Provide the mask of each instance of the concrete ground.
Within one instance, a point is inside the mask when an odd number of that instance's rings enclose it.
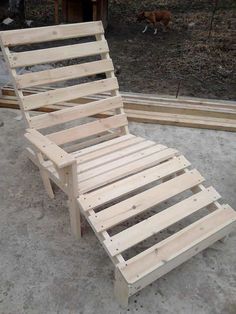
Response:
[[[64,195],[57,188],[55,200],[50,200],[44,191],[38,171],[26,157],[24,151],[25,141],[23,137],[24,129],[23,122],[14,119],[20,113],[16,110],[0,109],[0,283],[0,314],[18,314],[22,313],[37,314],[45,313],[54,314],[122,313],[199,314],[236,314],[236,232],[232,233],[225,244],[219,242],[198,255],[132,297],[127,310],[122,310],[117,304],[113,296],[113,266],[91,229],[84,222],[84,235],[81,241],[74,240],[70,233],[69,218]],[[133,134],[140,135],[171,147],[178,148],[219,192],[232,207],[236,208],[236,133],[165,126],[131,123],[130,128]]]

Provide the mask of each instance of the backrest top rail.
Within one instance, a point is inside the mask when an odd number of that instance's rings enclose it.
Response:
[[[35,28],[14,30],[4,31],[0,32],[0,36],[2,40],[3,45],[7,47],[45,42],[67,39],[74,38],[90,36],[104,33],[104,29],[101,21],[95,21],[93,22],[88,22],[82,23],[70,24],[51,26],[39,27]]]

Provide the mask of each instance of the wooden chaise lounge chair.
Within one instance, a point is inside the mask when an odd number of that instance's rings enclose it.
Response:
[[[51,184],[51,180],[67,194],[72,232],[79,239],[81,235],[80,214],[84,215],[115,266],[115,295],[121,304],[126,305],[130,296],[228,234],[235,225],[236,213],[229,205],[220,205],[218,201],[220,196],[213,187],[203,187],[204,178],[198,171],[190,168],[190,163],[176,150],[130,134],[112,62],[101,22],[90,22],[81,24],[63,25],[1,32],[1,47],[10,71],[15,90],[27,127],[25,136],[31,145],[27,150],[29,157],[39,168],[46,191],[50,197],[54,196]],[[83,104],[73,103],[75,99],[104,92],[107,98]],[[186,223],[181,229],[164,238],[161,231],[175,224],[179,226],[180,221]],[[41,111],[55,105],[58,111],[47,113]],[[50,42],[50,48],[41,49],[39,43]],[[52,62],[56,66],[49,69],[41,66]],[[37,73],[31,70],[34,65],[41,65]],[[35,94],[29,94],[26,89],[35,87]],[[23,67],[29,70],[24,74],[16,70]],[[56,88],[41,89],[50,84],[56,84]],[[39,114],[30,112],[41,107]],[[104,112],[109,112],[110,116],[104,118]],[[57,86],[64,80],[67,84]],[[69,38],[71,43],[66,44]]]

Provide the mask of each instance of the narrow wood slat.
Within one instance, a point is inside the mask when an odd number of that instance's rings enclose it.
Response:
[[[155,145],[155,142],[151,141],[144,141],[140,138],[138,142],[138,137],[135,144],[125,147],[122,149],[115,151],[116,152],[106,154],[106,155],[91,161],[81,164],[78,161],[79,167],[79,172],[81,173],[93,169],[91,168],[99,167],[105,164],[115,161],[119,164],[119,160],[124,157],[128,156],[132,154],[140,151],[151,146]]]
[[[79,174],[77,179],[81,182],[102,174],[107,173],[117,168],[119,168],[125,165],[132,164],[134,161],[145,158],[145,157],[156,153],[166,148],[165,146],[161,145],[155,145],[155,142],[149,141],[145,141],[140,144],[144,146],[143,150],[137,152],[121,158],[120,159],[108,162],[104,165],[98,166],[94,169],[91,169]]]
[[[128,228],[106,240],[104,242],[109,252],[114,256],[117,254],[121,253],[131,247],[152,236],[199,210],[207,206],[220,198],[220,196],[213,187],[207,189],[187,198],[168,208],[159,213],[156,214],[129,228]]]
[[[106,230],[120,223],[145,211],[169,199],[174,196],[179,194],[203,182],[204,179],[197,170],[192,170],[184,174],[176,177],[166,182],[149,189],[132,197],[128,199],[118,203],[95,214],[90,216],[89,219],[97,232],[102,232],[100,231]]]
[[[48,138],[41,134],[37,131],[33,129],[26,129],[27,133],[25,135],[26,138],[41,152],[54,163],[60,168],[63,167],[67,166],[71,164],[76,161],[73,156],[72,156],[59,147],[54,143],[49,140]]]
[[[93,146],[98,145],[106,141],[109,141],[116,138],[120,137],[120,133],[119,130],[114,131],[116,132],[111,132],[110,130],[108,131],[103,133],[98,136],[96,136],[86,140],[87,141],[82,141],[78,143],[66,145],[66,146],[64,149],[72,154],[77,151],[80,150]]]
[[[103,53],[107,53],[109,50],[107,43],[104,39],[103,41],[97,41],[86,43],[77,44],[57,47],[44,49],[39,49],[30,51],[20,52],[14,52],[9,55],[9,63],[12,68],[22,67],[48,63],[77,58],[82,57],[97,55]]]
[[[121,115],[116,115],[108,118],[102,119],[82,125],[54,133],[47,135],[48,138],[54,142],[59,145],[67,143],[84,138],[97,134],[102,133],[111,129],[119,128],[120,127],[128,124],[127,119],[125,114],[119,114]]]
[[[31,127],[38,129],[46,128],[67,122],[75,120],[80,118],[87,117],[103,112],[107,108],[114,109],[122,107],[122,100],[120,96],[111,97],[106,99],[92,102],[87,104],[81,105],[77,105],[73,107],[60,110],[55,112],[47,113],[37,116],[31,118],[30,123]]]
[[[120,167],[98,176],[82,182],[80,182],[80,190],[81,194],[88,192],[97,188],[113,182],[122,178],[141,171],[154,166],[177,155],[179,151],[172,149],[165,149],[161,151],[141,159],[135,161],[127,165]]]
[[[132,294],[136,292],[176,267],[225,236],[227,234],[234,228],[236,220],[236,214],[234,210],[227,205],[223,205],[222,207],[202,218],[185,228],[164,240],[132,258],[118,265],[118,268],[128,283],[134,284],[130,294]]]
[[[114,139],[109,140],[99,144],[84,148],[84,149],[74,152],[73,154],[78,161],[78,157],[81,158],[86,158],[86,155],[87,156],[91,156],[91,159],[95,158],[97,155],[94,156],[93,154],[95,154],[101,150],[103,150],[107,148],[115,145],[135,138],[135,136],[131,134],[127,134]],[[85,160],[86,161],[88,159],[85,159]],[[80,158],[79,160],[81,161]]]
[[[82,37],[99,34],[104,34],[103,24],[99,21],[94,22],[78,23],[73,24],[52,26],[40,27],[28,29],[11,30],[2,32],[0,34],[2,41],[5,46],[14,46],[26,44],[30,44],[44,42],[73,38]]]
[[[127,194],[155,181],[165,178],[165,177],[184,169],[190,165],[189,161],[183,156],[178,156],[180,157],[175,157],[170,160],[166,162],[138,173],[109,185],[101,188],[93,192],[88,193],[90,194],[81,195],[78,199],[84,211],[87,211],[95,208],[101,205],[103,205],[109,202]]]
[[[79,166],[79,180],[82,181],[100,174],[111,170],[138,159],[155,152],[165,148],[164,146],[156,145],[155,142],[146,140],[147,141],[142,141],[131,146],[106,155],[91,161],[85,163]]]
[[[116,78],[112,78],[108,79],[104,79],[87,83],[79,84],[72,86],[61,88],[55,90],[51,90],[44,92],[40,92],[40,93],[27,96],[24,96],[22,99],[24,107],[24,110],[30,110],[38,108],[45,106],[67,101],[97,93],[97,92],[110,91],[114,90],[118,88],[118,83]]]
[[[128,139],[124,140],[114,143],[110,143],[110,145],[107,145],[102,148],[98,149],[95,150],[91,152],[81,156],[78,151],[74,155],[77,160],[78,164],[80,164],[94,160],[97,158],[101,157],[124,148],[133,146],[134,145],[141,142],[144,142],[145,140],[144,138],[138,137],[133,136]]]
[[[57,82],[69,80],[97,74],[103,73],[114,70],[113,64],[111,60],[98,60],[100,61],[87,62],[87,63],[71,65],[72,66],[66,66],[58,68],[35,72],[27,73],[21,75],[17,75],[16,78],[17,88],[22,89],[28,87],[34,87],[34,86],[50,84]]]

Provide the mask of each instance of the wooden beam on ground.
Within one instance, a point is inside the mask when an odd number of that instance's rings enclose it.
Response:
[[[133,121],[147,123],[154,123],[190,127],[210,129],[229,131],[236,131],[236,101],[214,100],[197,98],[181,97],[177,98],[170,96],[164,96],[124,92],[121,94],[123,98],[125,111],[130,121]],[[97,100],[104,98],[106,93],[93,96],[80,98],[73,101],[73,103],[67,102],[62,104],[52,105],[37,109],[41,111],[48,112],[70,107],[76,104],[82,104]],[[13,88],[10,86],[5,86],[2,90],[2,96],[0,96],[0,107],[7,108],[19,109]],[[49,88],[41,87],[39,88],[29,88],[24,91],[25,95],[29,95],[44,91]],[[106,117],[112,113],[106,111],[102,116]]]

